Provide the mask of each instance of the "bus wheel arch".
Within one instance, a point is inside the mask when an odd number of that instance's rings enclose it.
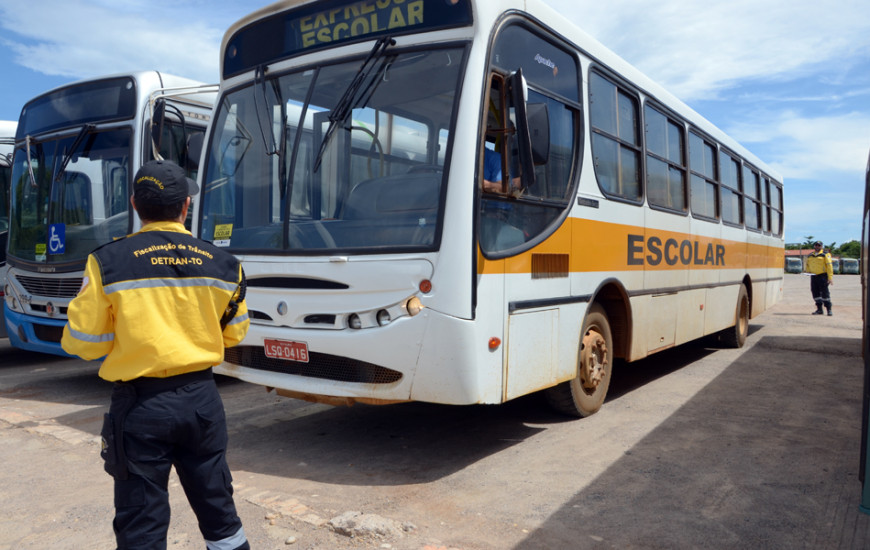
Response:
[[[748,298],[749,314],[750,319],[754,317],[752,313],[754,300],[753,295],[753,287],[752,280],[748,274],[744,276],[742,283],[747,293]]]
[[[613,356],[617,358],[626,358],[629,352],[631,337],[631,313],[628,295],[624,288],[615,281],[610,281],[601,286],[596,293],[593,303],[601,305],[604,309],[609,323],[613,339]]]

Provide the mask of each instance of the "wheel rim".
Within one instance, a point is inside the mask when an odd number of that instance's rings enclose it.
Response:
[[[594,328],[590,328],[585,334],[582,342],[581,355],[581,373],[580,371],[581,384],[585,392],[590,395],[600,386],[606,375],[606,369],[608,362],[608,352],[605,338]]]

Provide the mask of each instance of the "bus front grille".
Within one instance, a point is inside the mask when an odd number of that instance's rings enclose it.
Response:
[[[313,352],[309,352],[309,362],[305,363],[271,358],[266,356],[262,347],[250,346],[236,346],[225,350],[225,362],[254,369],[345,382],[373,384],[389,384],[402,379],[402,373],[394,370],[369,363],[339,356]]]
[[[66,298],[71,299],[75,297],[82,285],[82,277],[64,278],[29,276],[16,274],[15,278],[24,288],[30,294],[36,296],[52,298]]]

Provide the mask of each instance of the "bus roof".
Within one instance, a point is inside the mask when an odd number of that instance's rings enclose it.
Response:
[[[193,87],[206,85],[206,83],[188,78],[157,71],[135,71],[127,73],[116,73],[97,76],[79,80],[59,86],[44,92],[28,100],[28,104],[44,96],[52,94],[63,89],[77,86],[82,84],[96,81],[122,77],[131,77],[141,84],[149,84],[159,88],[174,88]],[[213,105],[205,102],[210,107]]]

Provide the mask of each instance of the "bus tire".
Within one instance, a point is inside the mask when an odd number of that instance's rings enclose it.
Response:
[[[604,309],[598,304],[593,304],[585,317],[578,354],[577,376],[574,378],[544,391],[549,404],[558,411],[575,417],[587,417],[598,411],[604,402],[612,375],[613,353],[613,342],[610,326]]]
[[[720,333],[721,340],[727,347],[736,348],[742,348],[745,342],[748,334],[750,307],[748,294],[745,285],[741,284],[739,289],[735,313],[735,325],[725,330]]]

